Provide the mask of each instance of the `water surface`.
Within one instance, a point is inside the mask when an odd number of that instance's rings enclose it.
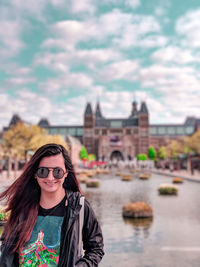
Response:
[[[157,191],[158,186],[163,183],[172,183],[172,178],[164,176],[153,174],[149,180],[142,180],[135,178],[130,182],[121,181],[120,177],[115,175],[115,171],[108,175],[98,175],[101,182],[100,188],[86,188],[85,184],[81,184],[82,191],[84,191],[94,210],[102,227],[105,245],[105,255],[99,266],[104,267],[163,267],[167,266],[174,267],[185,267],[189,266],[200,267],[200,183],[186,181],[182,184],[178,184],[179,191],[177,196],[160,196]],[[148,203],[153,207],[154,215],[153,220],[144,220],[140,223],[132,220],[124,220],[122,216],[122,206],[126,203],[132,201],[144,201]]]

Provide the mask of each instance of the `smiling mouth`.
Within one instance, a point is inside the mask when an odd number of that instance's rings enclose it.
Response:
[[[53,182],[54,183],[50,182],[52,183],[46,182],[44,183],[48,185],[53,185],[57,183],[57,181]]]

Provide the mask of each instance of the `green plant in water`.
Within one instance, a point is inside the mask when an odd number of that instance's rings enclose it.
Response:
[[[162,195],[177,195],[178,191],[177,187],[174,186],[170,184],[169,185],[167,184],[165,185],[161,185],[158,189],[159,193]]]

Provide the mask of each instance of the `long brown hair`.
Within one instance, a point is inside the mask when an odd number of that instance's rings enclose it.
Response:
[[[40,198],[40,188],[35,177],[35,173],[37,169],[42,158],[56,155],[62,153],[64,159],[66,170],[68,170],[68,175],[64,182],[63,187],[66,189],[71,190],[75,192],[80,190],[78,181],[77,181],[73,166],[67,151],[62,145],[55,144],[51,144],[47,144],[39,148],[34,154],[30,160],[25,167],[22,173],[17,180],[2,193],[0,195],[0,200],[6,199],[7,208],[6,211],[10,211],[10,215],[5,228],[3,235],[4,237],[3,246],[7,245],[6,246],[9,251],[15,252],[15,251],[19,252],[30,238],[32,231],[37,220],[38,210]]]

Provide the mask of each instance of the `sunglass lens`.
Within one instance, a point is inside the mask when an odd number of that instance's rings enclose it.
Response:
[[[37,172],[37,176],[40,178],[46,178],[47,177],[49,172],[48,168],[42,167],[38,169]]]
[[[55,168],[53,171],[53,175],[56,179],[60,179],[63,178],[64,174],[64,170],[61,168]]]

